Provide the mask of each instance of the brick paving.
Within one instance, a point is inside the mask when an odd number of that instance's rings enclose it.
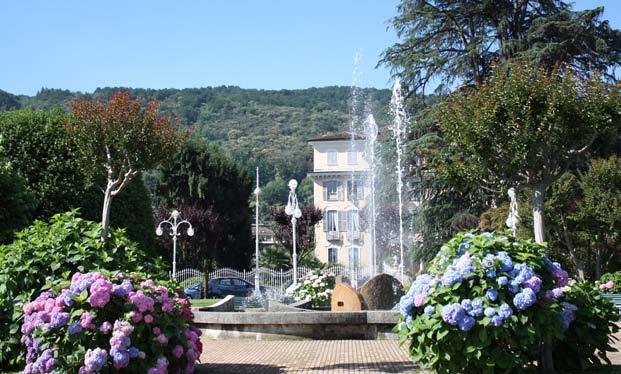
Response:
[[[204,345],[201,361],[205,363],[201,365],[197,373],[252,373],[261,374],[284,373],[413,373],[416,368],[409,359],[404,349],[400,348],[397,341],[381,340],[369,340],[295,341],[291,340],[283,341],[260,341],[221,340],[217,341],[203,341]]]
[[[423,373],[409,359],[405,350],[399,346],[396,340],[367,340],[313,341],[308,340],[296,341],[291,340],[283,341],[204,340],[203,354],[200,361],[205,363],[200,365],[197,373],[222,374],[226,373],[255,374],[297,373]],[[616,345],[620,352],[612,352],[609,356],[614,365],[621,365],[621,333],[619,333]],[[617,366],[612,372],[618,372],[621,368]]]

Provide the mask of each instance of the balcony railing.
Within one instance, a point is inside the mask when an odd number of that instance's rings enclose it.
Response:
[[[327,240],[332,241],[336,241],[340,240],[340,232],[336,231],[328,231],[327,233],[326,231],[326,236]]]
[[[358,231],[354,231],[352,232],[347,232],[347,237],[349,241],[358,240],[360,240],[361,236],[361,233]]]

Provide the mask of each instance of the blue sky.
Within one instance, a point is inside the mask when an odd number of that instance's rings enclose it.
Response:
[[[361,86],[390,87],[390,74],[386,68],[375,69],[379,56],[384,49],[396,41],[395,31],[386,28],[388,19],[396,14],[397,0],[306,0],[175,1],[145,0],[92,2],[80,0],[46,1],[5,1],[0,16],[0,88],[12,93],[33,95],[42,87],[87,91],[104,86],[123,86],[153,88],[177,88],[228,85],[266,89],[299,88],[352,84],[353,58],[358,51],[361,55],[359,82]],[[605,17],[617,28],[621,28],[621,0],[580,0],[575,2],[576,8],[581,9],[602,5],[606,7]]]

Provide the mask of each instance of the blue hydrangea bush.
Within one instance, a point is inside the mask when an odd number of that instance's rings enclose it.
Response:
[[[24,320],[21,328],[22,340],[26,353],[26,366],[23,374],[48,373],[74,373],[85,374],[123,372],[156,374],[175,373],[192,373],[202,350],[199,330],[191,326],[193,316],[187,299],[168,284],[159,284],[138,274],[125,275],[118,273],[110,276],[97,272],[73,274],[70,284],[66,282],[53,289],[43,292],[33,301],[24,305]]]
[[[566,295],[571,289],[567,272],[546,257],[543,245],[501,234],[485,233],[478,235],[462,232],[443,246],[430,265],[428,274],[418,275],[399,305],[401,318],[396,328],[403,343],[409,342],[409,351],[413,360],[422,366],[443,373],[478,372],[505,372],[535,369],[534,362],[540,358],[542,347],[551,348],[573,324],[578,306],[566,300]]]

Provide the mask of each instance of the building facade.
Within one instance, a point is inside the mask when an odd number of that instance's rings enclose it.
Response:
[[[313,148],[313,171],[307,175],[314,181],[314,205],[323,211],[323,219],[315,228],[315,255],[321,261],[332,265],[339,264],[355,270],[360,269],[366,269],[372,267],[371,235],[361,227],[362,216],[368,203],[368,188],[366,183],[369,166],[364,157],[364,138],[360,135],[348,133],[341,133],[310,139],[309,143]]]

